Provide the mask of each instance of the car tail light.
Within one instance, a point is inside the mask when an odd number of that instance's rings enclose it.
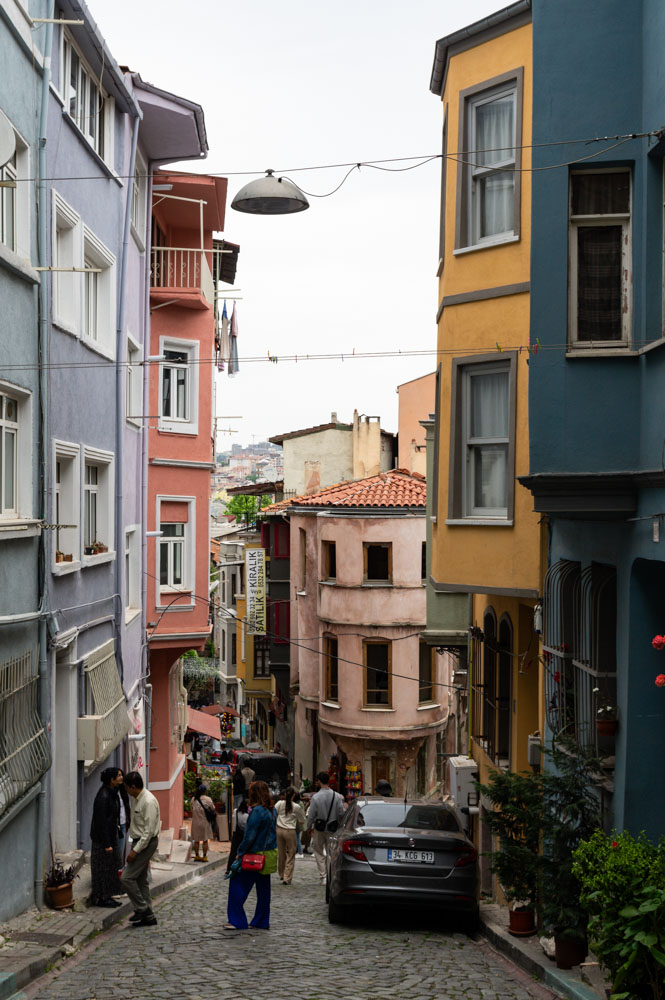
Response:
[[[366,845],[364,842],[356,840],[346,840],[342,842],[341,847],[342,853],[360,861],[366,862],[367,860],[363,850]]]
[[[478,857],[478,853],[476,849],[471,847],[464,850],[455,863],[455,867],[464,867],[475,863]]]

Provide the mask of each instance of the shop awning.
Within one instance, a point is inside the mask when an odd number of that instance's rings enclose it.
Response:
[[[211,716],[217,716],[226,713],[236,717],[240,717],[237,710],[231,706],[227,706],[216,704],[208,705],[202,707],[200,711]]]
[[[197,711],[188,706],[188,721],[187,728],[198,733],[209,736],[221,741],[221,729],[219,720],[201,711]]]

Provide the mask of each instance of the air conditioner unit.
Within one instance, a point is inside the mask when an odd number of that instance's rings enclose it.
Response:
[[[528,762],[531,767],[540,767],[541,763],[541,756],[542,750],[540,733],[536,731],[536,733],[528,735]]]
[[[451,797],[458,808],[473,806],[477,806],[478,796],[474,783],[478,778],[478,763],[470,757],[462,756],[456,756],[448,758],[448,781]]]
[[[107,755],[103,736],[103,717],[95,714],[77,718],[77,759],[84,761],[103,761]]]

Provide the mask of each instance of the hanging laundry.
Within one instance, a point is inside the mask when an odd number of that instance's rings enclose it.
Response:
[[[237,374],[239,370],[238,349],[237,343],[238,331],[236,304],[234,302],[230,325],[230,345],[228,371],[229,377]]]
[[[221,322],[221,330],[220,347],[218,361],[218,371],[225,371],[225,365],[229,363],[230,353],[229,328],[229,321],[226,301],[224,299]]]

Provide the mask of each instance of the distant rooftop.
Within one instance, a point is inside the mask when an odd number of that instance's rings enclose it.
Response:
[[[271,505],[263,509],[262,513],[270,513],[291,508],[305,507],[322,508],[330,507],[360,509],[370,507],[401,509],[406,508],[419,508],[424,511],[426,504],[426,481],[424,476],[400,468],[355,481],[345,481],[325,488],[314,494],[306,494]]]

